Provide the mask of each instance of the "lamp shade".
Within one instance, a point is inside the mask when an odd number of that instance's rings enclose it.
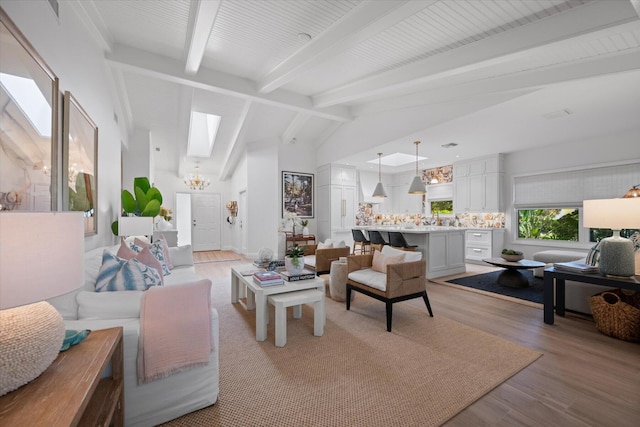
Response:
[[[387,195],[383,187],[383,186],[382,182],[378,182],[378,183],[376,186],[372,195],[372,197],[378,197],[383,198],[387,197]]]
[[[0,309],[15,307],[43,300],[69,292],[79,287],[84,281],[84,218],[82,212],[2,212],[0,218]]]
[[[153,234],[153,217],[131,216],[121,217],[120,216],[118,226],[118,236],[148,236]]]
[[[420,176],[415,176],[410,186],[408,193],[411,194],[425,194],[426,192],[426,188]]]
[[[640,228],[640,198],[617,198],[613,199],[583,200],[583,226],[590,228],[608,228],[614,230],[618,230],[632,228]]]

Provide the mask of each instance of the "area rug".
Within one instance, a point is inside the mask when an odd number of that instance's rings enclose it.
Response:
[[[530,287],[526,288],[513,288],[497,284],[497,277],[503,270],[487,273],[447,280],[442,284],[450,284],[459,285],[459,287],[480,291],[488,295],[502,297],[504,299],[521,300],[515,302],[526,301],[534,304],[526,304],[540,307],[543,303],[543,279],[535,277],[532,271],[528,270],[524,270],[520,272],[529,280]],[[439,281],[436,283],[443,283]]]
[[[201,251],[193,252],[194,264],[203,263],[216,262],[241,260],[241,257],[233,251],[219,250],[215,251]]]
[[[277,349],[274,344],[274,313],[271,307],[267,341],[255,341],[255,312],[246,310],[243,302],[231,305],[228,279],[224,284],[214,282],[213,299],[220,321],[220,394],[216,404],[169,422],[166,426],[433,426],[440,425],[537,359],[541,353],[438,315],[434,306],[435,317],[430,318],[425,307],[419,308],[403,303],[394,304],[392,333],[386,332],[385,305],[361,294],[357,294],[348,312],[343,304],[326,298],[327,323],[322,337],[313,337],[313,306],[304,304],[302,319],[293,319],[291,309],[288,314],[286,347]]]

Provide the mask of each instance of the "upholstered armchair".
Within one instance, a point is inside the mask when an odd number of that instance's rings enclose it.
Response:
[[[381,252],[377,251],[373,254],[355,255],[347,257],[348,267],[348,277],[346,287],[346,309],[350,311],[351,297],[351,292],[356,291],[386,303],[386,309],[387,332],[392,330],[392,307],[393,303],[421,297],[424,299],[429,315],[433,317],[432,311],[426,290],[426,264],[420,252],[405,252],[385,246]],[[376,256],[376,263],[373,262]],[[384,262],[385,257],[388,263]],[[381,267],[384,272],[380,271]]]
[[[305,264],[305,268],[315,271],[317,275],[323,274],[327,274],[330,272],[331,262],[336,261],[341,257],[347,257],[350,253],[350,248],[346,246],[342,247],[337,247],[318,249],[318,245],[303,245],[306,249],[304,254]]]

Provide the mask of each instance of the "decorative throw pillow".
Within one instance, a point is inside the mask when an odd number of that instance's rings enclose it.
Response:
[[[126,240],[121,240],[121,243],[116,254],[117,257],[127,260],[133,258],[137,255],[138,252],[134,251],[125,241]]]
[[[147,247],[142,249],[140,253],[133,257],[147,266],[152,268],[156,270],[159,274],[161,278],[161,285],[164,285],[163,278],[164,278],[163,269],[161,264],[151,252],[152,251]]]
[[[404,254],[392,255],[385,255],[378,251],[374,251],[373,257],[372,268],[373,271],[376,271],[387,274],[387,265],[391,264],[395,264],[404,262]]]
[[[192,250],[191,245],[182,245],[184,246],[170,247],[170,251],[172,260],[174,267],[185,266],[190,266],[194,265]]]
[[[142,247],[146,247],[155,244],[161,245],[164,255],[164,259],[167,265],[168,269],[173,269],[173,267],[170,256],[169,248],[165,238],[161,234],[161,237],[157,240],[151,244],[137,238],[134,240],[134,244]]]
[[[591,248],[588,253],[586,259],[586,264],[592,266],[598,266],[599,264],[600,252],[600,248],[601,242],[599,242]]]
[[[141,252],[143,248],[135,245],[139,243],[144,247],[148,248],[155,258],[160,262],[162,269],[162,274],[165,276],[171,274],[170,269],[168,264],[164,253],[164,249],[161,242],[157,241],[151,244],[145,245],[144,246],[144,242],[136,241],[136,244],[132,245],[132,249],[137,252]]]
[[[331,249],[334,247],[333,243],[328,243],[319,242],[316,248],[316,250],[325,249]]]
[[[160,285],[162,282],[161,274],[155,269],[147,266],[136,259],[125,260],[105,251],[103,254],[103,260],[96,284],[96,292],[111,291],[140,290],[145,290],[152,286]]]

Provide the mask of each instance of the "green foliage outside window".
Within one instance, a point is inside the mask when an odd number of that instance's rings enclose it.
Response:
[[[453,201],[451,200],[447,200],[445,201],[435,201],[431,202],[431,212],[434,214],[452,214],[453,212]]]
[[[558,240],[567,241],[579,241],[579,216],[578,209],[574,208],[554,208],[552,209],[524,209],[518,210],[518,237],[526,239]]]

